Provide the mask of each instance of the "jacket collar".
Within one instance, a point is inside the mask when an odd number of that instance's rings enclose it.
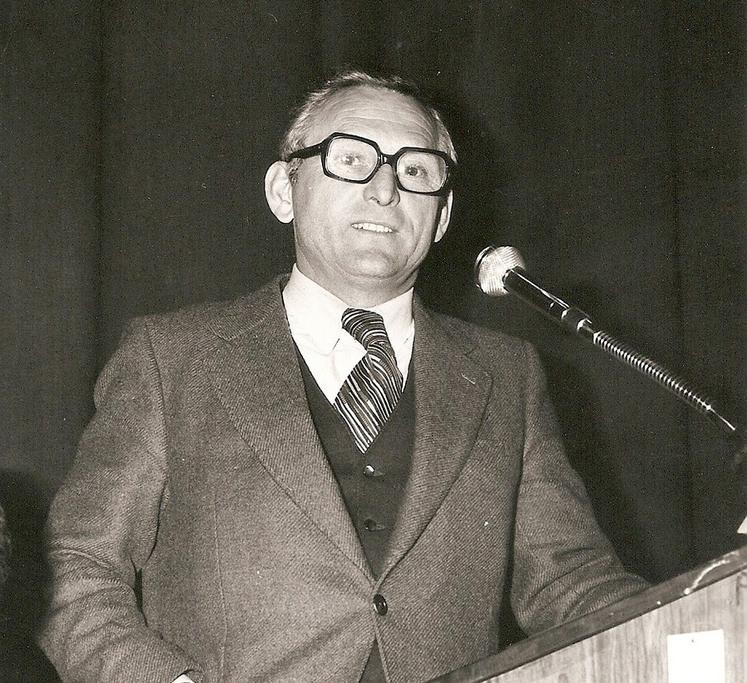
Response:
[[[383,581],[387,574],[415,543],[437,511],[468,458],[481,422],[492,384],[492,377],[470,358],[474,345],[470,339],[453,337],[417,298],[414,309],[416,331],[414,355],[415,411],[416,416],[415,439],[410,476],[390,542],[384,569],[379,580]]]

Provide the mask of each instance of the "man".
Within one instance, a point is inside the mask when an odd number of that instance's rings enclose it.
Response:
[[[412,293],[420,264],[449,226],[454,149],[441,117],[402,82],[349,71],[309,97],[286,134],[281,157],[266,175],[266,197],[279,221],[293,223],[297,256],[294,272],[235,302],[198,307],[134,322],[96,387],[97,411],[49,517],[55,590],[43,644],[65,681],[290,681],[425,680],[498,651],[498,622],[505,582],[510,580],[511,605],[521,625],[530,633],[605,605],[643,588],[643,581],[625,573],[595,523],[582,486],[562,454],[538,363],[528,344],[426,311]]]

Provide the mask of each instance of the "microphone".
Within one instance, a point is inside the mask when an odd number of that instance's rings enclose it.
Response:
[[[589,337],[593,332],[593,324],[588,315],[578,308],[569,304],[549,292],[528,277],[523,258],[517,249],[507,246],[497,248],[490,246],[480,251],[475,264],[475,281],[479,289],[490,296],[500,296],[510,293],[515,295],[564,327],[580,336]]]
[[[548,317],[660,385],[707,418],[730,436],[735,436],[738,430],[736,426],[720,414],[711,400],[701,395],[685,381],[661,365],[596,327],[587,314],[546,290],[527,275],[523,258],[516,248],[506,246],[497,248],[490,246],[482,250],[476,260],[474,269],[475,283],[482,292],[490,296],[500,296],[510,293],[527,303]]]

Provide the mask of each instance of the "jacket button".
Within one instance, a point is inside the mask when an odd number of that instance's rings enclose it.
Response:
[[[363,467],[363,472],[364,476],[371,478],[383,476],[383,472],[370,464],[366,464],[364,468]]]
[[[380,524],[376,521],[372,519],[368,518],[364,520],[363,525],[366,530],[370,532],[380,531],[386,529],[386,526]]]
[[[381,616],[387,615],[388,610],[388,605],[386,600],[383,595],[376,593],[373,598],[373,604],[375,612]]]

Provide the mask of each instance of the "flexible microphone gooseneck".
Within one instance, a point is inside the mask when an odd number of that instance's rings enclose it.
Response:
[[[596,327],[587,314],[554,295],[529,278],[525,270],[525,264],[518,250],[512,247],[495,247],[489,246],[478,255],[474,270],[476,284],[481,291],[490,296],[500,296],[511,293],[574,333],[589,341],[602,350],[660,385],[715,424],[728,435],[735,436],[738,430],[736,425],[720,414],[711,400],[699,393],[684,380],[661,365]]]

